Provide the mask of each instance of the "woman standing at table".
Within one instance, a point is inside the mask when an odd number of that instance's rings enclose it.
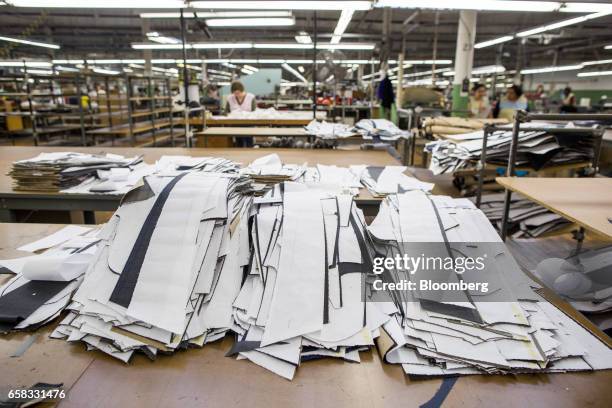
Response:
[[[225,108],[225,113],[242,112],[253,112],[256,108],[256,103],[255,96],[251,93],[246,92],[243,83],[236,81],[231,84],[231,95],[228,96]],[[238,147],[253,147],[253,137],[237,137],[236,140]]]

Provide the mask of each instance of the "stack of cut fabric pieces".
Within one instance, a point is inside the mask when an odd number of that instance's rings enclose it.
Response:
[[[317,167],[308,167],[306,171],[301,178],[296,181],[305,183],[311,187],[323,187],[335,191],[339,191],[355,195],[359,195],[359,190],[362,186],[359,176],[353,173],[349,168],[332,165],[327,165],[317,164]]]
[[[371,269],[371,257],[367,248],[368,240],[363,213],[355,205],[351,195],[327,193],[311,189],[301,183],[283,183],[282,195],[269,192],[263,197],[254,199],[254,209],[251,213],[253,260],[243,286],[234,303],[234,315],[236,326],[237,340],[229,354],[247,359],[291,380],[300,362],[325,357],[336,358],[352,362],[360,362],[359,352],[373,346],[373,340],[378,334],[378,328],[387,317],[375,309],[370,310],[363,299],[362,279]]]
[[[413,190],[431,191],[434,187],[434,183],[426,183],[405,174],[407,167],[403,166],[376,166],[352,165],[349,170],[361,180],[362,184],[367,188],[374,197],[384,197],[387,195]]]
[[[126,158],[122,156],[108,153],[104,154],[90,154],[70,152],[53,152],[51,153],[42,153],[33,158],[14,162],[10,174],[14,181],[14,189],[20,191],[51,191],[55,192],[77,186],[93,177],[98,177],[97,172],[105,172],[122,179],[136,169],[141,170],[142,157]]]
[[[519,135],[519,142],[515,164],[538,170],[556,165],[588,162],[592,160],[594,153],[595,140],[590,130],[582,128],[576,128],[574,133],[555,133],[555,128],[559,125],[538,123],[522,125]],[[425,147],[431,154],[430,170],[435,174],[451,174],[461,169],[474,168],[476,163],[481,157],[484,131],[480,130],[470,133],[453,136],[452,140],[440,140],[428,143]],[[503,166],[507,166],[512,134],[512,130],[501,130],[490,133],[487,143],[487,163]],[[528,127],[547,127],[547,131],[531,131]]]
[[[362,135],[363,140],[372,140],[375,142],[389,142],[396,141],[401,138],[410,138],[410,132],[400,129],[392,122],[386,119],[363,119],[355,124],[354,130]]]
[[[90,263],[96,253],[99,240],[96,230],[78,226],[69,226],[40,240],[19,248],[19,250],[38,253],[28,256],[0,261],[4,273],[15,274],[7,282],[0,286],[0,333],[16,330],[35,329],[58,317],[70,302],[72,294],[77,290]]]
[[[515,238],[519,238],[538,237],[544,234],[554,232],[566,227],[571,224],[566,218],[554,213],[534,202],[523,197],[519,193],[514,193],[511,197],[510,207],[508,219],[508,232]],[[494,193],[482,195],[480,208],[494,226],[495,225],[500,231],[503,212],[505,193]],[[470,200],[475,201],[475,197]]]
[[[169,353],[188,346],[200,346],[223,337],[232,327],[232,303],[240,290],[244,269],[249,262],[248,231],[247,227],[249,199],[238,192],[248,179],[234,175],[200,172],[189,172],[173,177],[152,176],[145,179],[145,184],[127,194],[119,208],[100,234],[101,246],[70,306],[71,311],[53,333],[51,337],[84,342],[89,349],[97,349],[126,362],[139,350],[152,358],[159,352]]]
[[[253,189],[257,194],[261,194],[275,184],[284,181],[289,181],[296,180],[303,176],[307,168],[307,164],[300,165],[292,164],[283,164],[279,156],[274,153],[256,159],[245,168],[241,169],[240,173],[249,177],[253,180]]]
[[[559,372],[612,368],[612,353],[606,344],[543,298],[536,292],[540,286],[526,276],[519,268],[482,212],[475,208],[469,200],[438,196],[428,196],[418,190],[385,198],[377,217],[369,227],[369,231],[386,256],[391,256],[405,245],[439,242],[445,256],[454,259],[462,254],[455,247],[465,242],[463,257],[468,256],[482,247],[495,252],[488,255],[495,258],[487,270],[488,292],[471,290],[459,291],[453,298],[434,300],[427,291],[395,291],[388,296],[388,301],[378,301],[373,303],[391,318],[384,324],[377,342],[378,350],[387,363],[401,364],[406,374],[420,376],[541,372]],[[398,282],[412,277],[409,272],[395,269],[383,275],[389,282]],[[457,270],[451,269],[448,277],[470,282],[483,278],[478,275],[455,275]]]
[[[346,138],[356,135],[351,126],[340,123],[331,123],[323,121],[313,120],[304,128],[307,134],[315,136],[321,139],[332,139],[330,140]]]

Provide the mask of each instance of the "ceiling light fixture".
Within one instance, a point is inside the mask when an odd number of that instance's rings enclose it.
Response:
[[[46,48],[56,49],[60,49],[60,46],[56,44],[34,41],[26,40],[18,38],[8,37],[4,36],[0,36],[0,41],[3,41],[17,43],[34,46]]]
[[[343,9],[340,16],[331,39],[329,43],[335,44],[339,43],[351,20],[355,10],[349,9]]]
[[[544,73],[564,71],[579,70],[583,68],[582,64],[578,65],[555,66],[536,68],[524,69],[519,72],[522,74],[531,74]]]
[[[481,42],[475,44],[473,48],[478,49],[485,48],[490,46],[499,44],[513,40],[515,37],[512,35],[507,35],[509,36],[505,36],[494,39]]]
[[[586,77],[603,76],[607,76],[612,75],[612,71],[595,71],[593,72],[582,72],[577,74],[578,77]]]
[[[206,19],[206,24],[211,27],[260,27],[283,26],[291,26],[295,25],[295,19],[292,17],[288,18],[285,17],[281,18],[222,18]]]
[[[198,18],[237,18],[260,17],[291,17],[292,13],[289,11],[232,11],[228,12],[183,12],[183,18],[196,18],[196,14]],[[161,12],[157,13],[151,12],[153,13],[141,13],[139,17],[144,18],[153,19],[170,18],[180,18],[180,13],[176,12]]]

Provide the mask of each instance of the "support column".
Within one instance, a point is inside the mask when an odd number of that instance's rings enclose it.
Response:
[[[148,76],[152,75],[152,50],[145,49],[143,52],[143,57],[145,61],[144,66],[144,75]],[[141,19],[141,27],[142,33],[146,38],[146,34],[150,31],[150,26],[149,19]]]
[[[469,10],[461,10],[459,17],[455,62],[455,75],[453,83],[452,104],[453,116],[466,116],[466,112],[460,112],[467,110],[469,98],[469,81],[471,74],[473,65],[474,43],[475,44],[477,12]]]
[[[396,108],[402,108],[403,92],[403,88],[402,83],[403,85],[404,65],[404,54],[403,49],[398,58],[397,84],[396,99]]]

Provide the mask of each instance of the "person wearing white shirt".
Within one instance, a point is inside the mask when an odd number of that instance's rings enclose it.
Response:
[[[242,112],[250,112],[255,110],[256,106],[256,101],[254,95],[245,91],[244,85],[240,81],[236,81],[231,84],[231,95],[228,96],[225,108],[225,113]],[[238,147],[253,147],[253,137],[237,137],[236,140]]]

